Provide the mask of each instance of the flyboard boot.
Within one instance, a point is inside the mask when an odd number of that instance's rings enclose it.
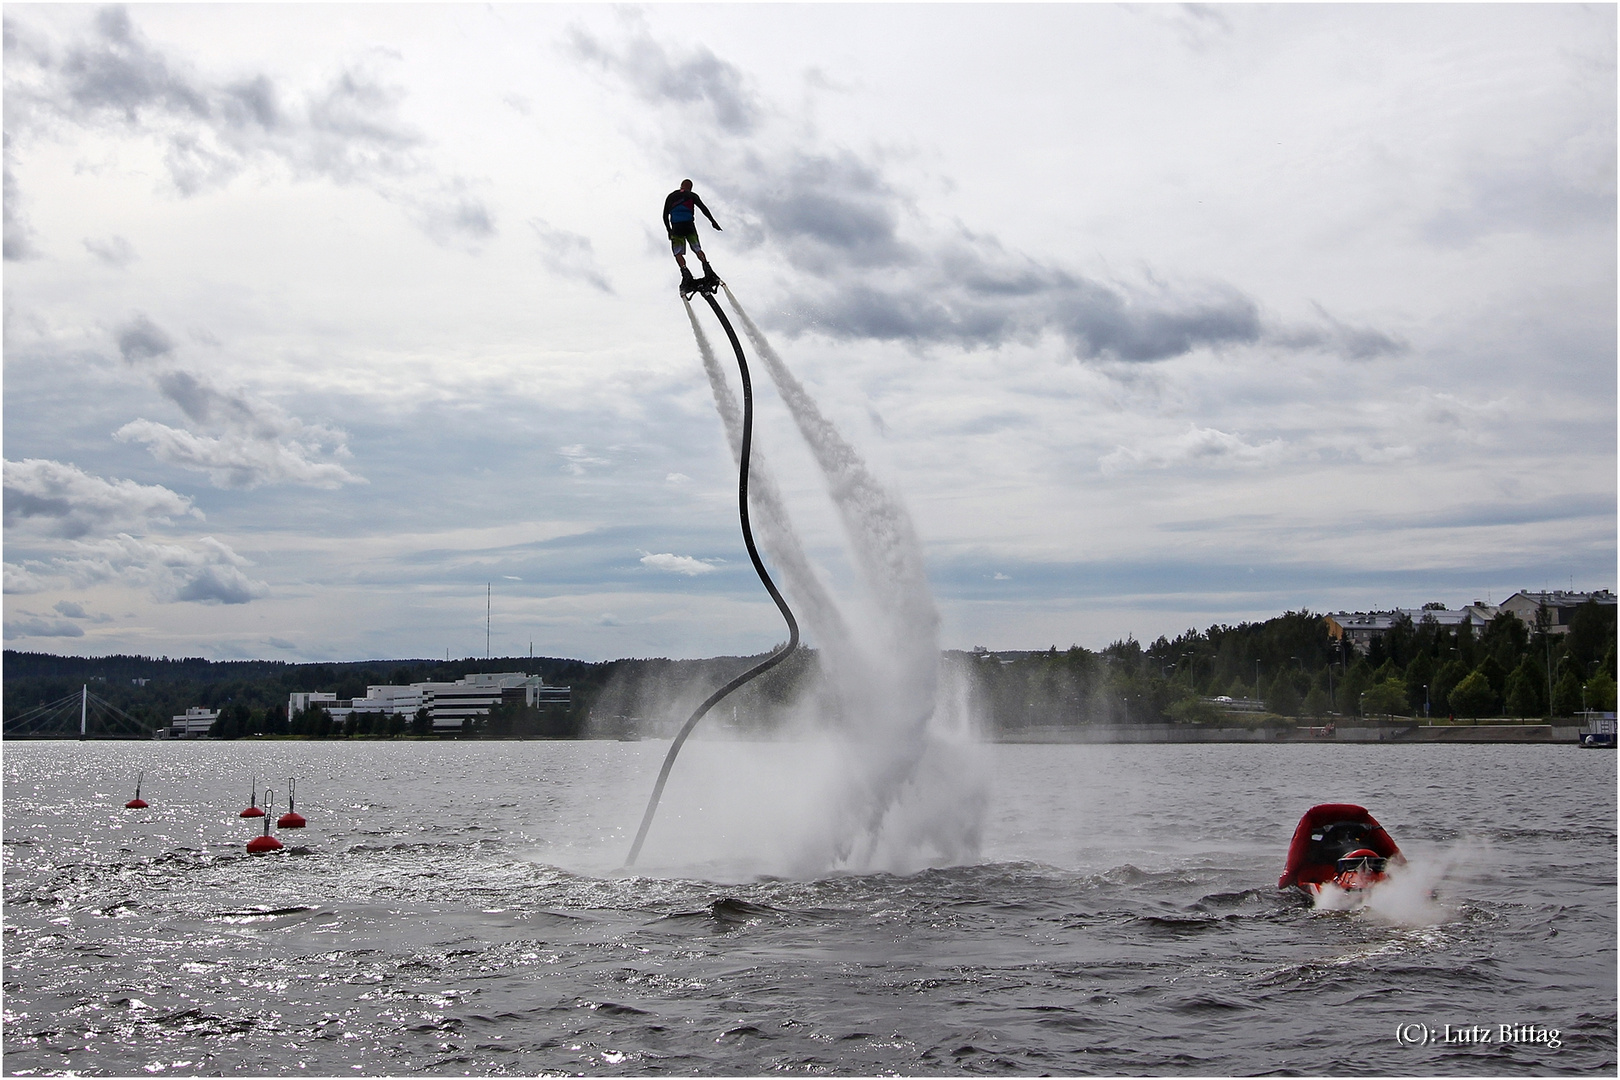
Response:
[[[705,263],[705,274],[700,278],[694,278],[688,268],[682,267],[682,281],[680,287],[680,293],[683,299],[688,299],[695,293],[711,293],[723,283],[714,272],[712,265]]]

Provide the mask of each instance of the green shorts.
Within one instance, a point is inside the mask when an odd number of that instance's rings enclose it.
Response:
[[[684,253],[689,242],[693,251],[701,254],[702,250],[694,222],[678,222],[673,224],[669,233],[672,244],[673,252],[678,255]]]

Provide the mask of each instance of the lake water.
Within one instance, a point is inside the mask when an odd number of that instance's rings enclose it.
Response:
[[[637,874],[619,870],[667,743],[7,743],[4,748],[4,1066],[7,1074],[770,1074],[1613,1074],[1616,1067],[1616,754],[1560,746],[986,745],[962,765],[988,779],[978,856],[959,866],[783,877],[784,841],[818,811],[802,779],[827,763],[815,745],[692,741],[681,756]],[[1309,805],[1333,800],[1365,804],[1410,856],[1410,872],[1356,911],[1326,911],[1274,888],[1295,822]],[[288,850],[261,858],[243,852],[256,825],[238,818],[253,775],[270,778],[282,811],[286,776],[296,775],[306,831],[280,833]],[[123,810],[143,768],[148,811]]]

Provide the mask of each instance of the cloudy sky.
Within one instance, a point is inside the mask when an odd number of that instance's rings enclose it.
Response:
[[[950,647],[1093,646],[1283,612],[1499,599],[1518,588],[1616,586],[1616,14],[1613,5],[1277,6],[90,6],[5,6],[4,341],[5,645],[39,652],[335,659],[483,655],[488,587],[492,652],[589,658],[762,652],[782,636],[737,535],[731,458],[680,302],[658,214],[665,194],[689,176],[725,230],[703,233],[716,265],[795,371],[916,519]],[[784,409],[759,377],[759,443],[831,588],[853,588],[836,515]]]

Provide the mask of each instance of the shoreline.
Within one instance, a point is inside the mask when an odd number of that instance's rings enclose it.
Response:
[[[1413,721],[1341,724],[1331,727],[1226,726],[1174,724],[1043,726],[985,734],[984,742],[1004,744],[1098,744],[1292,743],[1314,745],[1342,743],[1359,744],[1382,742],[1417,744],[1536,744],[1581,746],[1582,724],[1508,723],[1425,725]],[[209,738],[93,737],[90,741],[120,741],[174,743],[237,741],[242,742],[296,741],[367,742],[494,742],[517,741],[564,742],[668,742],[670,734],[648,732],[634,739],[610,735],[585,735],[574,738],[457,739],[432,736],[343,736],[321,739],[305,735],[247,735],[231,740]],[[768,740],[773,736],[720,729],[708,732],[708,738],[745,741]],[[4,742],[85,741],[71,735],[55,736],[10,736]]]
[[[1120,744],[1161,743],[1291,743],[1314,744],[1391,742],[1408,743],[1517,743],[1580,746],[1581,725],[1540,723],[1461,725],[1425,725],[1413,722],[1338,723],[1334,728],[1211,726],[1164,724],[1100,727],[1043,727],[998,733],[991,741],[1003,743],[1057,744],[1062,743]]]

